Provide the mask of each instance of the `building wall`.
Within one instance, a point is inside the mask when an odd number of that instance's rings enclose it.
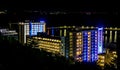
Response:
[[[97,60],[98,59],[98,55],[100,52],[101,54],[103,50],[101,49],[103,49],[103,45],[102,36],[103,36],[102,31],[100,34],[99,31],[98,29],[93,29],[95,30],[85,30],[73,31],[67,32],[67,36],[65,36],[69,39],[66,41],[70,42],[68,44],[70,45],[66,46],[66,50],[67,50],[69,51],[65,53],[69,55],[65,55],[68,56],[70,58],[74,58],[75,61],[78,61],[83,62],[81,61],[86,62],[93,62]]]
[[[30,23],[26,23],[20,22],[19,25],[19,42],[24,43],[26,43],[26,39],[27,41],[26,36],[30,36],[37,35],[38,32],[46,32],[46,23],[44,22],[38,22]]]
[[[62,49],[61,40],[57,39],[46,38],[36,37],[34,39],[36,38],[38,43],[38,47],[42,50],[44,50],[51,53],[55,54],[59,54],[63,55],[61,49]]]

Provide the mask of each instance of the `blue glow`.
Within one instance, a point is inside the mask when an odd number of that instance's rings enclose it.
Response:
[[[83,61],[87,62],[87,58],[88,54],[87,56],[88,51],[87,53],[88,44],[87,46],[88,41],[87,43],[88,39],[87,31],[84,31],[83,34],[84,37],[83,38],[84,45],[83,46]]]
[[[52,34],[54,37],[54,28],[52,26]]]
[[[103,41],[102,37],[103,33],[103,28],[98,28],[98,54],[102,53],[103,49],[102,51],[103,47]]]
[[[32,23],[30,21],[29,26],[29,32],[31,38],[32,32]]]
[[[45,23],[46,22],[46,18],[42,17],[43,18],[39,18],[38,21],[41,23]]]
[[[40,25],[40,32],[44,31],[43,30],[43,25]]]
[[[41,20],[40,23],[45,23],[45,21]]]
[[[44,25],[39,23],[31,23],[30,21],[29,26],[29,32],[30,36],[35,35],[37,35],[38,32],[43,32],[44,30]]]

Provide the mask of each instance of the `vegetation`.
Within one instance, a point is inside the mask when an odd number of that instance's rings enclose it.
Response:
[[[72,70],[79,69],[84,70],[88,68],[91,68],[93,70],[99,70],[96,65],[92,64],[93,65],[89,64],[80,64],[78,63],[74,64],[70,64],[69,61],[71,61],[62,56],[56,55],[53,56],[52,54],[44,51],[40,51],[39,49],[32,48],[28,46],[24,45],[21,45],[18,41],[14,40],[9,41],[7,38],[1,39],[4,37],[1,37],[0,42],[0,70],[4,69],[7,70],[14,69],[18,70],[19,69],[23,69],[27,68],[27,70],[30,69],[37,70],[35,69],[42,70],[48,70],[52,69],[52,70],[56,69],[55,70],[59,69],[63,70],[68,69],[66,70],[70,69],[74,69]]]

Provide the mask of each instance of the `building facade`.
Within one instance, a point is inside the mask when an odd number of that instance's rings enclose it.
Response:
[[[98,58],[98,54],[103,53],[103,36],[102,32],[103,28],[96,28],[98,29],[87,30],[83,30],[71,31],[67,32],[66,41],[68,41],[68,46],[66,46],[66,52],[65,50],[66,55],[64,55],[68,58],[72,58],[76,61],[83,62],[93,62],[97,60]]]
[[[46,32],[46,23],[43,21],[39,21],[41,22],[34,22],[26,23],[20,22],[19,25],[19,42],[22,43],[26,43],[27,37],[34,36],[32,35],[37,35],[38,32]]]
[[[49,37],[45,37],[41,36],[42,37],[33,36],[32,39],[33,40],[36,42],[37,42],[37,46],[39,47],[36,47],[40,49],[51,53],[54,54],[62,55],[62,57],[64,53],[63,52],[62,47],[61,38],[56,37],[58,38]]]

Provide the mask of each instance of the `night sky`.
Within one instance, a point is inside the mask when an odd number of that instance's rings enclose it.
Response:
[[[21,21],[25,19],[32,19],[37,21],[38,20],[41,18],[45,18],[43,19],[47,20],[47,24],[51,26],[54,25],[74,25],[87,25],[102,26],[118,26],[119,20],[118,16],[120,11],[118,2],[108,1],[93,1],[89,0],[79,1],[73,1],[54,0],[42,0],[44,1],[38,0],[25,0],[27,1],[19,0],[11,1],[13,0],[6,1],[8,0],[4,0],[0,2],[0,10],[8,10],[8,12],[9,14],[2,16],[0,14],[0,18],[4,20],[0,20],[1,21],[4,23],[12,22],[17,22],[17,20]],[[84,15],[73,13],[75,14],[63,15],[41,15],[37,13],[29,13],[23,12],[27,10],[28,11],[34,10],[50,12],[48,11],[58,11],[75,12],[83,12],[83,13],[87,11],[88,12],[95,13],[97,14],[86,15],[85,13]]]

